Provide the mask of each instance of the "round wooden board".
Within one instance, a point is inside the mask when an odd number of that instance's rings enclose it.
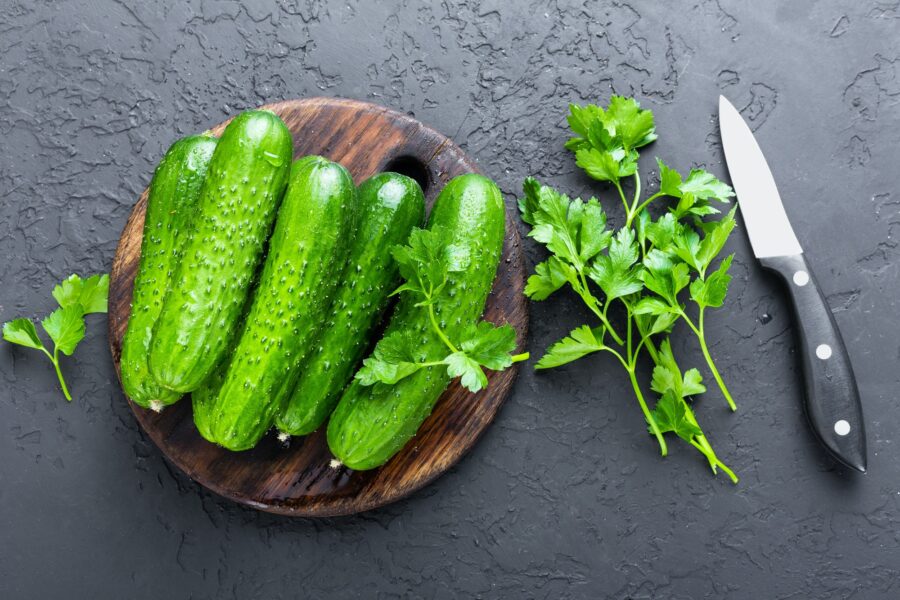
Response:
[[[415,438],[383,467],[362,473],[328,466],[332,458],[322,430],[304,438],[294,438],[286,449],[271,433],[252,451],[232,453],[203,440],[193,425],[190,401],[186,398],[159,414],[131,405],[139,423],[170,461],[194,480],[222,496],[267,512],[310,517],[351,514],[386,505],[422,488],[453,466],[475,443],[492,421],[511,389],[517,373],[517,365],[501,373],[489,372],[489,388],[477,394],[468,393],[455,382],[443,395]],[[286,101],[265,106],[279,115],[293,132],[295,158],[316,153],[345,165],[357,183],[382,170],[396,170],[412,176],[422,184],[429,207],[448,179],[463,173],[478,172],[478,168],[451,140],[407,116],[373,104],[335,98],[314,98]],[[109,295],[109,338],[112,355],[118,371],[122,340],[129,318],[133,283],[138,265],[147,194],[146,189],[136,204],[120,238],[112,267]],[[517,330],[520,349],[524,344],[528,323],[527,304],[522,293],[525,280],[523,257],[513,212],[508,206],[505,244],[494,286],[486,305],[485,319],[498,324],[509,323]],[[211,129],[217,135],[223,131],[227,121]]]

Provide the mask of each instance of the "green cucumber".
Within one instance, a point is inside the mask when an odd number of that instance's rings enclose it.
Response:
[[[405,244],[412,228],[421,225],[424,217],[424,196],[418,184],[410,178],[396,173],[383,173],[366,180],[359,188],[359,213],[357,229],[349,248],[349,253],[332,307],[332,314],[316,344],[315,353],[301,364],[299,378],[284,412],[276,417],[276,427],[285,435],[306,435],[316,430],[329,415],[367,350],[373,328],[378,324],[388,303],[389,295],[398,285],[398,269],[389,251],[395,244]]]
[[[152,339],[153,327],[161,311],[164,297],[179,259],[185,231],[189,226],[217,141],[214,137],[202,135],[186,137],[177,141],[170,147],[157,167],[149,187],[139,267],[134,284],[130,318],[122,344],[120,367],[123,388],[128,397],[138,405],[158,411],[178,400],[182,394],[161,387],[150,374],[148,363],[148,353]]]
[[[239,327],[239,317],[249,294],[249,284],[262,259],[263,250],[288,179],[292,150],[291,134],[278,116],[271,112],[258,110],[241,113],[227,126],[213,154],[190,231],[155,328],[149,355],[150,370],[159,385],[183,394],[197,388],[220,360]]]
[[[339,278],[335,273],[341,269],[346,259],[346,251],[356,223],[356,189],[348,172],[338,164],[316,156],[298,160],[292,168],[289,183],[269,245],[268,253],[251,306],[237,344],[229,355],[222,382],[216,392],[201,391],[201,400],[206,393],[215,394],[211,412],[210,434],[216,443],[235,451],[252,448],[271,426],[275,416],[281,410],[296,377],[297,368],[325,322]]]
[[[213,409],[216,398],[216,394],[223,380],[224,373],[221,368],[218,368],[206,379],[200,387],[191,393],[193,420],[197,429],[203,438],[211,442],[215,443],[215,438],[212,431],[213,420]]]
[[[496,273],[505,233],[505,211],[501,192],[491,180],[476,174],[468,174],[450,180],[436,200],[428,220],[428,228],[442,227],[451,234],[448,243],[457,249],[460,256],[467,257],[467,267],[461,272],[451,274],[437,301],[438,318],[443,322],[446,334],[453,340],[465,327],[476,322],[481,316]],[[383,465],[413,437],[450,381],[444,366],[422,369],[393,385],[377,384],[365,387],[355,379],[343,394],[330,420],[327,431],[327,440],[332,453],[345,465],[355,470],[367,470]],[[419,298],[403,295],[385,333],[406,332],[421,338],[421,346],[415,358],[422,362],[445,356],[448,350],[430,326],[427,308],[416,306]]]

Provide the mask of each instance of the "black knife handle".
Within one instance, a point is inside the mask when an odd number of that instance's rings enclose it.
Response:
[[[804,256],[799,254],[791,256],[772,257],[759,259],[762,266],[779,274],[787,285],[794,310],[805,382],[806,412],[815,433],[834,457],[849,467],[865,472],[867,465],[866,438],[859,393],[847,351],[831,311]]]

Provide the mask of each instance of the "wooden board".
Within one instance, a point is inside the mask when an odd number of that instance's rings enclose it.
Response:
[[[489,373],[489,388],[477,394],[468,393],[455,382],[443,395],[415,438],[397,455],[380,469],[362,472],[332,467],[323,429],[305,438],[294,438],[287,449],[270,433],[255,449],[235,454],[203,440],[193,425],[190,401],[186,398],[158,415],[131,403],[138,422],[171,462],[200,484],[225,497],[267,512],[309,517],[350,514],[379,507],[402,498],[428,484],[455,464],[474,444],[490,424],[511,390],[519,365],[500,373]],[[346,166],[357,183],[380,171],[395,170],[414,177],[423,187],[429,207],[445,183],[455,175],[479,171],[475,164],[449,139],[408,116],[372,104],[330,97],[287,101],[264,106],[280,115],[294,135],[294,158],[310,154],[321,154]],[[136,204],[122,234],[112,266],[109,299],[109,338],[111,352],[118,371],[122,340],[130,312],[133,282],[138,265],[147,194],[146,189]],[[509,323],[517,330],[519,346],[523,348],[528,324],[527,306],[524,296],[524,262],[513,211],[507,206],[506,238],[494,287],[487,303],[485,318],[497,324]],[[218,136],[227,121],[212,129]]]

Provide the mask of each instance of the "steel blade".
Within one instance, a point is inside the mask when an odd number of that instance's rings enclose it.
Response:
[[[719,107],[719,124],[726,161],[734,189],[739,200],[740,210],[755,256],[761,258],[801,254],[802,250],[786,214],[773,177],[763,154],[751,130],[738,111],[724,96],[720,96]]]

